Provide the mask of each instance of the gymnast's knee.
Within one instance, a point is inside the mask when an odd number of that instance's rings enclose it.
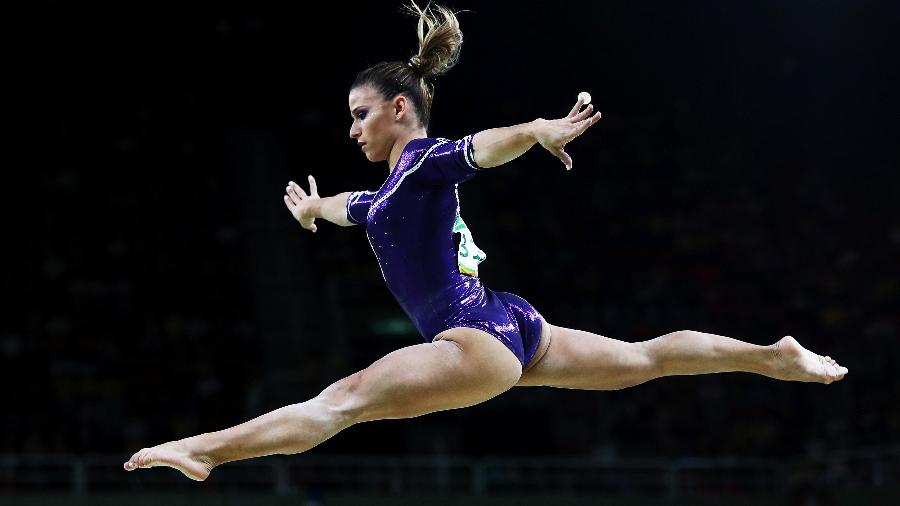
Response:
[[[643,345],[643,353],[647,356],[652,368],[661,376],[670,375],[669,367],[678,354],[674,352],[686,346],[690,346],[696,333],[695,331],[687,330],[679,330],[671,332],[650,340],[637,343]]]
[[[329,415],[339,424],[349,426],[365,420],[367,415],[366,403],[361,396],[362,389],[363,371],[359,371],[333,383],[323,390],[316,398],[322,403]]]
[[[386,396],[382,389],[367,385],[366,370],[361,370],[334,383],[317,396],[324,402],[330,415],[334,417],[335,421],[344,426],[375,420],[409,418],[423,414],[421,407],[415,402],[403,403]]]

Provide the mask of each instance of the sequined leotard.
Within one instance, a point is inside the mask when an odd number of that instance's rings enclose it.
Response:
[[[542,325],[540,314],[522,298],[508,292],[494,292],[483,285],[477,275],[477,266],[486,256],[472,241],[471,233],[461,219],[457,185],[474,177],[481,169],[474,163],[471,135],[457,141],[438,138],[414,139],[408,143],[387,179],[377,191],[352,192],[347,201],[346,211],[349,222],[366,225],[366,233],[388,287],[426,341],[430,342],[439,332],[456,327],[473,327],[493,335],[511,350],[524,366],[533,357],[539,343]],[[454,234],[459,234],[459,246],[455,240]]]

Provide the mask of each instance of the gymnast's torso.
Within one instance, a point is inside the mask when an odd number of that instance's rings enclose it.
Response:
[[[388,287],[426,342],[430,342],[438,333],[456,327],[471,327],[490,333],[500,340],[525,364],[535,351],[540,338],[541,316],[525,300],[511,293],[492,291],[483,285],[478,275],[478,266],[487,255],[475,245],[472,234],[461,217],[457,185],[472,178],[481,170],[475,163],[471,135],[456,141],[439,138],[422,138],[409,141],[396,165],[378,191],[352,192],[347,201],[347,219],[353,223],[365,225],[368,238]]]
[[[477,306],[484,296],[484,288],[477,274],[477,264],[486,257],[471,240],[471,235],[461,218],[457,184],[472,178],[479,170],[472,158],[471,135],[458,141],[435,138],[414,139],[407,144],[398,162],[380,189],[374,192],[354,192],[348,200],[347,213],[349,221],[366,225],[366,233],[388,287],[424,338],[430,341],[435,335],[466,320],[466,310]],[[459,245],[453,234],[459,234]]]

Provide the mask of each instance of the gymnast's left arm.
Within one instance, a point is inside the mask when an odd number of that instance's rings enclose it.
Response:
[[[583,100],[580,96],[577,102],[567,117],[553,120],[539,119],[513,126],[490,129],[479,132],[473,136],[472,143],[474,162],[482,169],[502,165],[522,155],[536,144],[540,144],[563,162],[567,169],[572,169],[572,159],[564,150],[565,145],[583,133],[601,118],[600,111],[592,115],[593,107],[590,103],[582,110]]]

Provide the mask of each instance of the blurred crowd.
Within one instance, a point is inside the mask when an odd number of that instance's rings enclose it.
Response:
[[[816,353],[832,355],[851,372],[834,385],[789,384],[746,373],[664,378],[615,393],[520,387],[481,405],[405,420],[375,422],[351,428],[313,450],[325,453],[418,453],[598,456],[797,456],[900,443],[900,378],[890,372],[900,349],[900,205],[894,143],[887,128],[890,81],[866,66],[883,44],[851,1],[812,20],[802,6],[769,8],[713,2],[692,8],[666,3],[583,6],[608,29],[570,33],[573,13],[560,8],[533,24],[534,12],[511,5],[468,16],[464,29],[474,48],[440,84],[429,134],[450,138],[567,111],[584,81],[604,119],[566,149],[575,162],[572,171],[540,147],[459,187],[463,216],[487,258],[478,271],[487,287],[521,295],[552,323],[632,342],[686,328],[768,345],[789,334]],[[362,228],[320,224],[315,236],[299,228],[280,199],[286,182],[316,175],[321,195],[378,188],[388,171],[365,162],[347,137],[346,86],[358,68],[412,49],[413,24],[395,39],[364,48],[343,31],[320,52],[317,31],[301,29],[308,8],[201,6],[117,13],[117,22],[65,2],[35,9],[30,43],[33,84],[20,95],[23,161],[6,179],[4,316],[0,321],[0,376],[4,380],[0,454],[130,454],[141,447],[226,427],[290,402],[300,402],[394,349],[422,341],[387,290]],[[602,69],[585,66],[582,53],[560,54],[558,37],[577,47],[594,47]],[[369,6],[359,17],[382,15],[373,25],[398,21],[392,10]],[[531,28],[495,34],[499,26]]]
[[[813,162],[763,166],[778,157],[749,156],[765,141],[751,136],[697,150],[697,138],[713,135],[698,125],[674,126],[663,115],[601,125],[571,146],[576,168],[568,173],[546,153],[531,154],[461,186],[462,212],[488,257],[480,273],[486,286],[524,296],[553,323],[632,342],[683,329],[701,330],[766,345],[790,334],[812,350],[835,357],[852,371],[846,380],[831,386],[788,384],[746,374],[667,378],[616,393],[520,388],[475,408],[363,429],[336,438],[320,451],[426,453],[435,450],[466,454],[663,455],[801,455],[894,443],[900,426],[900,380],[889,372],[898,351],[900,225],[883,194],[831,167]],[[278,202],[278,188],[258,202],[233,182],[253,174],[222,177],[214,169],[221,154],[215,130],[204,140],[154,126],[155,113],[148,107],[130,116],[132,134],[88,137],[63,122],[45,133],[60,148],[36,183],[50,204],[23,202],[29,225],[6,278],[7,314],[0,332],[0,358],[6,382],[1,450],[5,453],[115,453],[230,425],[278,406],[259,397],[285,384],[271,379],[317,368],[321,373],[292,382],[277,398],[303,400],[389,351],[420,340],[409,325],[382,332],[383,322],[406,319],[388,294],[362,229],[323,226],[315,237],[300,229]],[[302,351],[284,361],[267,358],[272,323],[260,308],[260,289],[273,299],[301,302],[290,310],[305,316],[294,337]],[[298,282],[260,286],[256,255],[280,247],[304,264],[292,275]],[[83,171],[65,159],[78,150],[109,152],[104,168],[120,164],[128,171]],[[284,178],[301,179],[282,137],[269,131],[270,145],[286,153]],[[271,223],[242,218],[240,205],[272,208]],[[336,359],[333,344],[339,336],[348,344]],[[260,245],[258,228],[274,230]]]

